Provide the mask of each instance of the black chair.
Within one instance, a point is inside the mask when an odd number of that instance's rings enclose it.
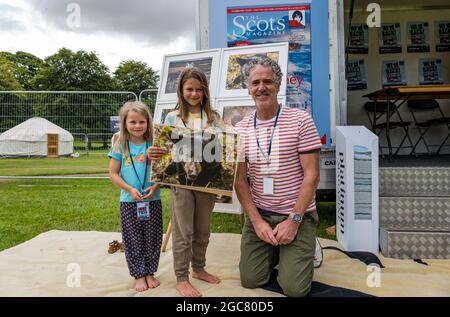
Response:
[[[413,148],[411,154],[417,154],[415,151],[419,143],[422,141],[424,144],[428,153],[431,154],[429,146],[425,139],[425,135],[432,127],[446,126],[448,130],[448,134],[444,138],[442,142],[438,145],[438,149],[435,154],[438,155],[442,148],[450,137],[450,117],[445,116],[437,101],[433,99],[427,100],[408,100],[408,108],[410,109],[415,125],[418,130],[420,135]],[[436,112],[438,117],[424,121],[420,121],[417,117],[417,112]]]
[[[386,131],[386,138],[388,143],[389,155],[391,155],[392,151],[392,144],[390,136],[390,130],[400,128],[404,130],[404,135],[394,154],[397,155],[400,149],[407,147],[413,148],[413,143],[409,135],[409,127],[412,122],[410,121],[403,121],[398,110],[398,106],[391,102],[389,105],[389,115],[388,112],[388,102],[366,102],[364,106],[366,112],[368,116],[370,123],[372,127],[372,131],[379,137],[383,131]],[[391,121],[391,117],[395,114],[397,114],[399,121]],[[406,140],[408,140],[410,145],[408,146],[403,146]],[[380,145],[380,154],[383,155],[382,148],[387,148]],[[383,118],[381,117],[385,117],[383,122],[378,122]]]

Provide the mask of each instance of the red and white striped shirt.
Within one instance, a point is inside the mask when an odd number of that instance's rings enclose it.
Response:
[[[235,129],[240,136],[239,156],[242,162],[244,155],[247,162],[247,169],[250,180],[250,188],[253,201],[256,207],[277,213],[286,214],[291,212],[298,198],[299,191],[303,181],[304,173],[299,157],[300,153],[321,148],[319,135],[312,118],[309,113],[295,108],[282,107],[274,133],[269,161],[266,160],[271,136],[276,118],[264,121],[257,119],[256,130],[254,128],[254,113],[236,124]],[[263,177],[269,177],[274,179],[274,190],[272,195],[263,193]],[[316,210],[315,197],[309,205],[306,211],[308,212]],[[259,140],[263,155],[257,145],[256,134]]]

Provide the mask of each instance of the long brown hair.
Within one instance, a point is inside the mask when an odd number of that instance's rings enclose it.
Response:
[[[118,151],[120,146],[122,146],[122,156],[126,157],[128,153],[128,149],[126,145],[127,141],[130,138],[129,133],[126,128],[126,121],[127,117],[130,112],[134,112],[144,117],[147,121],[147,129],[144,134],[144,138],[149,141],[153,143],[153,127],[152,118],[148,107],[145,103],[138,101],[128,101],[123,105],[119,111],[120,125],[120,135],[118,140],[114,145],[113,150]]]
[[[184,99],[183,94],[183,87],[185,83],[188,79],[195,79],[199,81],[201,85],[203,92],[203,97],[201,103],[201,109],[206,112],[208,124],[212,124],[218,115],[211,107],[210,97],[210,93],[207,79],[204,73],[195,67],[186,67],[181,73],[178,79],[177,90],[178,101],[175,109],[179,111],[179,117],[184,121],[188,121],[189,111],[189,106],[188,102]]]

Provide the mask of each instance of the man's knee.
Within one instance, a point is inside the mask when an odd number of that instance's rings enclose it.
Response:
[[[258,276],[257,274],[249,273],[245,273],[241,272],[240,277],[241,281],[241,285],[245,288],[249,288],[252,289],[260,287],[268,282],[266,276]]]
[[[305,297],[310,292],[311,288],[311,281],[310,283],[301,285],[284,285],[286,286],[281,285],[284,294],[289,297]]]

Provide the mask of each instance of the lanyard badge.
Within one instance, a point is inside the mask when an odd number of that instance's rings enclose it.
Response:
[[[137,202],[136,205],[137,212],[137,216],[138,220],[149,220],[150,218],[149,206],[149,202]]]

